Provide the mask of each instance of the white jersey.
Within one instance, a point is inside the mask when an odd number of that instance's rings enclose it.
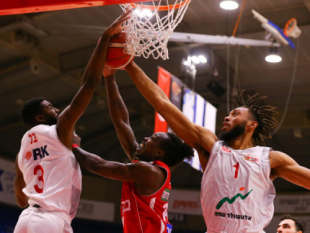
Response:
[[[217,141],[214,145],[210,154],[208,164],[204,172],[201,185],[201,203],[205,222],[206,222],[208,233],[264,233],[263,229],[271,220],[273,216],[274,210],[273,200],[275,196],[275,189],[272,182],[269,177],[270,171],[269,155],[271,148],[258,146],[242,150],[235,150],[224,145],[222,141]]]
[[[28,204],[32,206],[36,204],[48,211],[50,211],[60,216],[70,223],[76,213],[79,202],[81,190],[81,173],[79,165],[72,151],[70,150],[61,143],[58,137],[56,129],[56,125],[51,126],[45,125],[37,125],[26,132],[22,139],[21,146],[18,157],[18,164],[24,178],[26,185],[23,191],[29,198]]]

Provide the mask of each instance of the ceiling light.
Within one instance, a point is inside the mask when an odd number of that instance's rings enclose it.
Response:
[[[200,61],[198,57],[196,56],[192,56],[191,59],[193,63],[198,64],[200,63]]]
[[[136,8],[134,11],[135,14],[141,18],[147,16],[147,17],[151,17],[153,14],[151,10],[145,9],[141,10],[141,9]]]
[[[282,61],[281,55],[280,57],[277,53],[277,48],[275,47],[271,47],[270,50],[269,56],[268,54],[265,58],[265,60],[268,62],[273,63],[277,63]]]
[[[220,4],[220,6],[222,9],[229,10],[234,10],[238,8],[239,6],[239,4],[237,2],[229,0],[224,0],[226,1],[222,1]]]
[[[143,9],[142,11],[145,16],[151,17],[153,14],[153,12],[152,11],[147,9]]]
[[[266,61],[272,63],[277,63],[282,61],[282,59],[279,55],[273,54],[269,54],[271,55],[267,55],[265,58]]]
[[[201,56],[198,56],[199,61],[202,63],[207,63],[207,58],[203,55],[199,55]]]
[[[183,59],[183,63],[185,66],[189,66],[193,63],[196,64],[200,64],[200,63],[204,64],[207,63],[207,59],[204,55],[200,55],[198,56],[188,56],[187,60]]]
[[[188,66],[192,65],[191,64],[191,57],[189,56],[188,55],[187,60],[183,59],[183,65]]]

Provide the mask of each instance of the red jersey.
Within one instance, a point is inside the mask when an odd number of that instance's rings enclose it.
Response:
[[[166,233],[171,231],[170,228],[171,226],[168,221],[167,210],[168,212],[168,200],[170,193],[171,189],[171,185],[170,181],[171,177],[170,169],[165,163],[158,161],[152,162],[152,164],[166,170],[166,179],[164,183],[160,189],[155,193],[151,195],[140,195],[133,182],[124,182],[122,188],[121,209],[121,213],[124,233]],[[169,229],[168,231],[167,226]]]

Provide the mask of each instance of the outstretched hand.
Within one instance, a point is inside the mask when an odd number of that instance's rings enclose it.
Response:
[[[131,16],[132,10],[128,10],[130,11],[125,12],[120,16],[108,27],[104,33],[110,36],[120,33],[123,29],[122,23],[131,18]]]
[[[116,69],[112,69],[106,66],[105,65],[103,72],[103,76],[106,78],[110,76],[114,76],[114,75],[116,71]]]

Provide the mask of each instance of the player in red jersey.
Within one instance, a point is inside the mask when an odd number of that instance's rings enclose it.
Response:
[[[170,167],[177,165],[185,159],[193,157],[193,149],[174,134],[168,133],[158,133],[154,134],[150,137],[146,137],[140,145],[136,141],[135,136],[129,122],[129,117],[127,109],[118,90],[114,75],[116,71],[105,68],[104,75],[110,114],[117,133],[118,137],[123,148],[132,163],[126,164],[104,160],[98,156],[87,152],[78,147],[74,147],[73,151],[79,163],[88,170],[96,174],[109,178],[123,181],[122,197],[121,204],[121,213],[124,233],[158,233],[171,232],[171,226],[168,221],[167,214],[168,204],[168,200],[171,188],[170,177]]]

